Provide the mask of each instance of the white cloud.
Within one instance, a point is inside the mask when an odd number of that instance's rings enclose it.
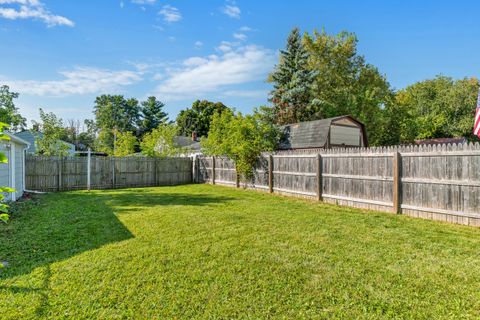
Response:
[[[59,80],[49,80],[45,81],[31,80],[8,80],[4,81],[16,91],[26,94],[42,96],[57,96],[80,95],[94,93],[99,93],[116,91],[121,87],[131,85],[142,80],[141,73],[127,70],[117,71],[87,67],[76,67],[72,70],[58,72],[65,79]]]
[[[185,60],[179,68],[172,69],[160,85],[156,88],[155,93],[171,100],[178,100],[195,97],[209,93],[216,92],[229,86],[242,84],[265,79],[266,75],[270,70],[274,63],[274,55],[270,50],[260,47],[251,45],[241,47],[233,48],[219,56],[213,55],[204,58],[200,57],[193,57]]]
[[[244,32],[250,32],[255,30],[247,26],[242,26],[239,30],[239,31]]]
[[[203,46],[203,42],[199,41],[196,41],[194,44],[196,48],[199,48]]]
[[[181,20],[182,16],[179,10],[176,8],[172,6],[168,5],[165,5],[161,8],[163,9],[159,11],[159,14],[163,16],[164,21],[167,22],[172,23]]]
[[[31,19],[38,20],[42,21],[50,27],[57,26],[67,26],[72,27],[74,26],[74,22],[67,18],[62,16],[56,15],[51,13],[40,0],[0,0],[0,17],[7,19],[13,20],[20,19]],[[14,5],[14,7],[7,7],[4,5]]]
[[[234,32],[233,37],[238,40],[243,41],[247,39],[247,35],[243,33],[235,33]]]
[[[239,7],[234,4],[228,5],[228,4],[224,6],[222,12],[228,16],[232,18],[240,19],[241,11]]]

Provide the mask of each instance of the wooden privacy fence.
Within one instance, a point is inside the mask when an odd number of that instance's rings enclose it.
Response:
[[[313,153],[303,152],[285,152],[281,154],[263,155],[259,158],[255,170],[255,176],[245,187],[276,193],[312,198],[342,205],[399,213],[411,216],[471,225],[480,226],[480,144],[474,144],[430,146],[413,146],[382,148],[337,149],[317,151]],[[198,157],[195,164],[195,180],[199,182],[239,186],[235,167],[231,160],[221,157]]]
[[[26,181],[26,189],[40,191],[60,191],[90,189],[104,189],[172,185],[192,183],[192,159],[187,157],[171,158],[127,157],[104,157],[90,156],[55,157],[27,156],[25,164]]]

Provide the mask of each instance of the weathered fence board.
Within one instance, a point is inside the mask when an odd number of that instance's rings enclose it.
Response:
[[[192,182],[192,158],[168,158],[164,159],[143,157],[98,157],[92,156],[90,163],[90,189],[104,189],[153,186],[184,184]],[[56,191],[83,190],[88,188],[88,157],[51,157],[29,156],[25,160],[26,182],[26,189],[40,191]]]
[[[480,144],[473,144],[430,146],[411,146],[325,150],[280,152],[272,155],[266,154],[261,156],[255,168],[255,177],[243,186],[283,194],[305,197],[343,205],[399,213],[417,217],[480,226]],[[198,182],[211,183],[214,179],[216,184],[235,185],[236,173],[234,164],[230,159],[216,157],[215,162],[215,170],[212,170],[212,158],[201,156],[198,160]]]

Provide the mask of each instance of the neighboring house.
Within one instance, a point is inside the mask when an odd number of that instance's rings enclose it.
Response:
[[[0,152],[2,152],[8,157],[8,163],[0,163],[0,186],[6,186],[15,189],[15,192],[6,194],[6,199],[9,200],[14,201],[21,197],[25,188],[25,153],[29,146],[28,142],[15,136],[15,135],[6,132],[4,133],[10,137],[10,140],[0,140]]]
[[[32,154],[36,153],[36,146],[35,141],[36,137],[40,138],[43,137],[43,133],[34,131],[28,130],[17,133],[15,133],[15,136],[21,139],[22,139],[30,144],[30,146],[27,151],[27,153]],[[74,155],[76,150],[75,145],[64,141],[61,141],[64,143],[69,146],[69,147],[68,151],[70,155]]]
[[[459,138],[441,138],[425,139],[415,140],[415,144],[418,145],[431,145],[446,144],[450,143],[451,144],[463,144],[468,142],[466,138],[462,137],[457,137]]]
[[[286,125],[281,127],[282,135],[278,150],[297,150],[320,149],[326,149],[336,147],[368,147],[367,135],[365,127],[362,123],[350,116],[346,115],[332,118],[318,120]]]
[[[182,136],[176,136],[174,139],[174,143],[185,151],[182,155],[189,156],[190,156],[201,153],[201,149],[200,142],[197,137],[196,133],[192,133],[192,137]]]

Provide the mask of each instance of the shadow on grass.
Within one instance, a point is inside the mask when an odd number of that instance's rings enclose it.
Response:
[[[149,207],[178,205],[187,206],[201,206],[214,204],[234,200],[230,198],[205,194],[165,193],[152,191],[151,189],[128,189],[123,190],[71,193],[58,193],[41,196],[37,204],[21,209],[8,225],[0,225],[0,261],[7,261],[9,266],[0,271],[0,280],[29,273],[36,268],[69,258],[86,251],[99,248],[105,245],[134,238],[129,230],[118,220],[116,213],[123,212],[135,213]],[[22,291],[27,288],[0,287],[0,295],[2,290]]]
[[[166,206],[210,206],[227,202],[234,201],[236,198],[221,196],[217,196],[210,194],[192,194],[170,193],[154,193],[130,191],[120,194],[102,194],[97,195],[104,200],[110,207],[115,208],[115,212],[131,212],[129,213],[141,212],[141,208],[148,208]]]

